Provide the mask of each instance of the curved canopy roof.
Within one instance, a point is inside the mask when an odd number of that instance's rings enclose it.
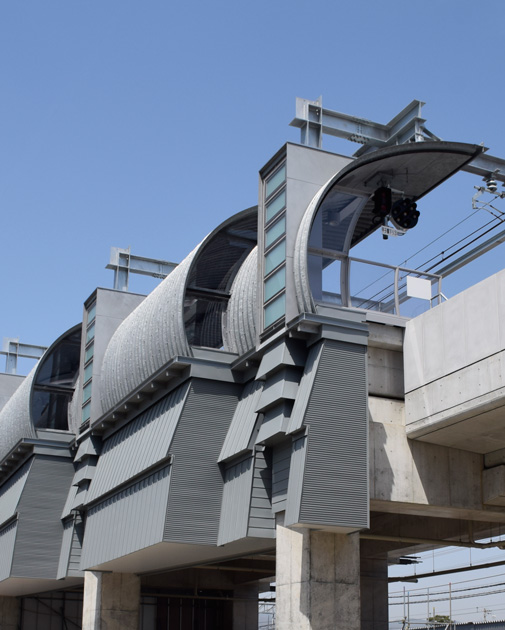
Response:
[[[256,307],[258,256],[258,250],[256,246],[251,252],[237,274],[231,289],[231,295],[226,313],[225,325],[223,327],[224,349],[242,355],[256,344]]]
[[[240,267],[257,242],[257,206],[239,213],[224,222],[202,241],[119,326],[110,341],[105,354],[102,369],[101,403],[103,412],[108,411],[175,356],[192,356],[191,346],[223,347],[222,318],[227,306],[233,281]]]
[[[451,176],[482,152],[482,146],[435,141],[405,144],[377,150],[358,158],[333,176],[311,201],[299,227],[294,255],[294,270],[298,304],[300,312],[313,312],[315,308],[309,285],[307,256],[309,248],[317,249],[324,256],[324,249],[347,255],[350,249],[380,227],[374,212],[373,194],[378,187],[386,186],[392,189],[392,202],[402,198],[408,198],[415,202]],[[313,233],[312,228],[317,216],[323,228]]]
[[[37,437],[36,429],[54,429],[75,432],[76,426],[68,427],[68,410],[74,391],[79,368],[81,325],[79,324],[65,333],[52,344],[0,412],[0,461],[21,439]]]

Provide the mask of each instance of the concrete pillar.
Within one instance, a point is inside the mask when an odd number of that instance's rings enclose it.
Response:
[[[359,534],[343,535],[305,529],[290,529],[277,525],[276,630],[360,630]]]
[[[234,588],[234,597],[241,601],[234,601],[233,606],[233,630],[258,630],[258,585],[246,585]]]
[[[20,600],[14,597],[2,596],[4,597],[0,597],[0,628],[3,630],[18,630],[20,621]]]
[[[139,624],[140,596],[140,578],[134,574],[108,573],[86,571],[84,583],[83,618],[82,630],[138,630]]]
[[[389,626],[388,613],[388,570],[387,557],[373,557],[373,544],[368,541],[362,541],[361,552],[361,573],[360,577],[361,585],[361,626],[362,630],[388,630]]]

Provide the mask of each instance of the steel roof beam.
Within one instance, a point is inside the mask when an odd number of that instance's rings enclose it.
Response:
[[[410,142],[421,142],[427,140],[441,140],[424,126],[426,120],[421,116],[422,102],[415,99],[386,125],[374,122],[367,119],[349,115],[323,108],[322,97],[314,101],[296,98],[296,115],[289,125],[301,128],[301,143],[310,146],[322,148],[322,134],[338,137],[364,145],[355,152],[354,157],[358,157],[363,154],[383,147]],[[496,180],[505,183],[505,160],[486,154],[482,154],[460,169],[480,176],[486,180],[492,176]]]

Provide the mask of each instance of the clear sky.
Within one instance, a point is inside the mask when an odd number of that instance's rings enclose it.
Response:
[[[503,78],[505,6],[504,1],[442,0],[413,3],[394,0],[308,3],[300,0],[185,2],[122,0],[13,0],[0,3],[0,132],[1,284],[0,337],[18,337],[26,343],[48,344],[81,319],[82,303],[96,286],[112,286],[112,272],[105,270],[111,246],[132,247],[132,253],[179,262],[208,232],[233,213],[257,203],[257,171],[286,140],[298,142],[299,131],[288,126],[295,113],[295,96],[314,99],[322,94],[325,107],[386,123],[414,98],[424,101],[428,128],[445,139],[487,144],[493,155],[505,157]],[[465,208],[444,196],[432,216],[449,207],[454,215],[466,214],[477,178],[469,177],[460,191]],[[414,252],[424,236],[419,226],[402,247]],[[343,142],[337,149],[351,154],[358,146]]]
[[[19,337],[23,342],[47,345],[81,319],[83,302],[96,286],[112,286],[112,272],[105,270],[111,246],[128,247],[136,254],[179,262],[211,230],[231,214],[257,203],[258,171],[286,140],[298,141],[298,131],[288,126],[295,113],[295,96],[314,99],[322,94],[325,107],[386,123],[414,98],[424,101],[428,128],[444,139],[485,144],[491,154],[505,158],[504,102],[505,4],[502,0],[427,0],[413,3],[402,0],[243,1],[95,0],[4,0],[0,5],[0,149],[1,285],[0,337]],[[423,207],[420,225],[400,243],[387,242],[391,262],[400,263],[443,229],[469,214],[477,177],[462,175],[431,195]],[[478,271],[465,273],[454,290],[504,267],[504,245],[485,257]],[[327,147],[351,154],[357,145],[328,143]],[[370,249],[377,249],[387,247],[377,238]]]

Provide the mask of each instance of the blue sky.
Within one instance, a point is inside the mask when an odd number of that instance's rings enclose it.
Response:
[[[426,0],[421,3],[396,0],[370,0],[305,2],[300,0],[185,2],[150,0],[13,0],[0,3],[0,132],[1,284],[0,337],[20,337],[22,342],[47,345],[81,319],[82,303],[96,286],[112,286],[112,272],[105,270],[111,246],[131,247],[133,253],[178,262],[214,227],[233,213],[257,203],[258,171],[286,140],[298,142],[298,131],[288,126],[295,113],[295,96],[314,99],[322,94],[325,107],[386,123],[413,99],[424,100],[428,128],[444,139],[485,144],[493,155],[505,157],[504,109],[505,3],[501,0]],[[423,201],[420,225],[401,242],[375,240],[369,250],[397,264],[471,211],[471,198],[480,179],[462,174]],[[453,286],[453,292],[504,267],[503,246],[483,258],[478,269],[465,271]],[[351,154],[358,146],[328,142],[325,147]]]
[[[263,1],[172,2],[156,0],[25,0],[0,4],[0,131],[1,283],[0,336],[19,337],[26,343],[48,344],[81,318],[83,300],[98,286],[112,286],[112,272],[105,270],[111,246],[132,247],[133,253],[178,262],[211,230],[226,217],[257,202],[257,171],[286,140],[298,141],[298,130],[287,126],[294,115],[295,96],[315,99],[322,93],[324,106],[386,123],[414,98],[426,101],[427,126],[442,138],[486,144],[492,154],[505,157],[505,135],[503,129],[503,28],[505,5],[501,0],[478,3],[465,0],[412,3],[388,0],[343,2]],[[468,176],[460,193],[467,204],[479,179]],[[420,226],[403,247],[412,252],[424,237]],[[358,146],[343,142],[334,148],[351,154]],[[444,211],[455,205],[450,195],[439,204]],[[397,244],[389,246],[394,259]]]

